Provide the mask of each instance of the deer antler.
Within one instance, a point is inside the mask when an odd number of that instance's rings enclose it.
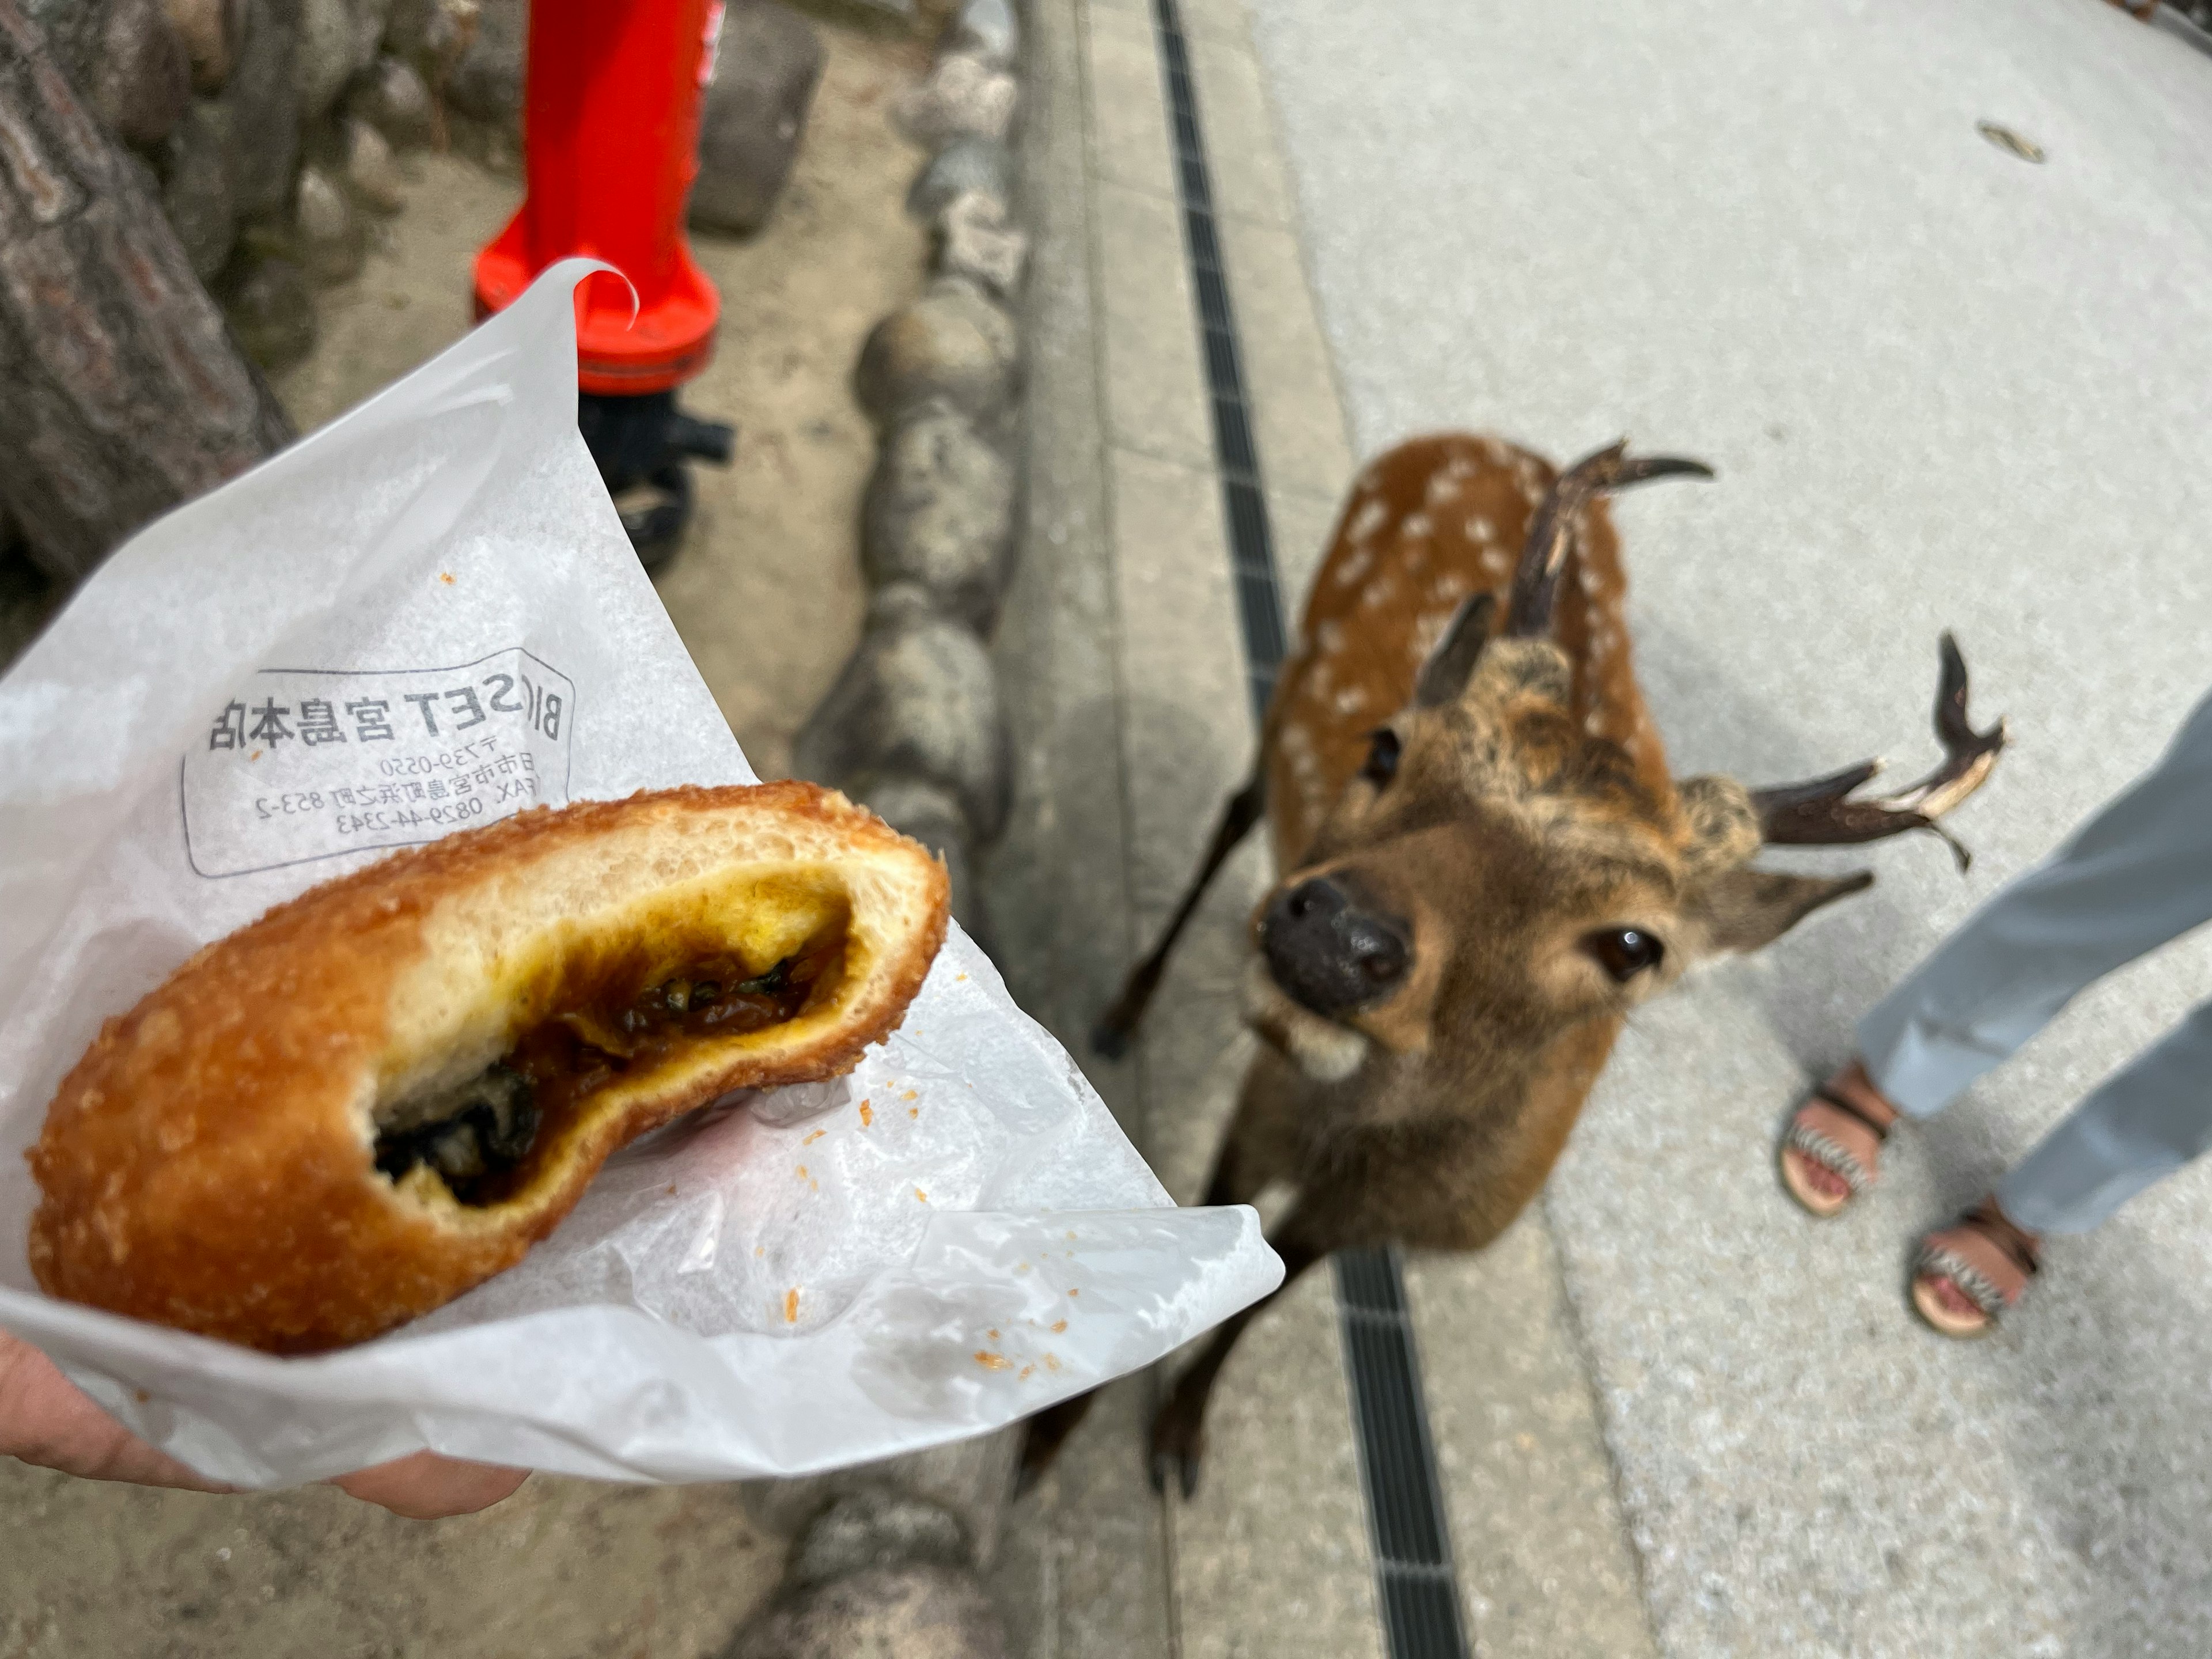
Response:
[[[1983,733],[1973,731],[1967,714],[1968,673],[1954,638],[1948,630],[1941,641],[1941,676],[1934,711],[1934,726],[1944,750],[1944,760],[1927,776],[1895,795],[1854,800],[1846,798],[1880,771],[1882,762],[1872,759],[1820,779],[1750,792],[1766,842],[1771,844],[1838,845],[1868,842],[1916,830],[1931,830],[1949,845],[1962,872],[1971,865],[1971,853],[1937,821],[1975,792],[1987,778],[2008,737],[2004,719]]]
[[[1600,495],[1655,478],[1673,476],[1713,477],[1712,469],[1696,460],[1668,457],[1628,457],[1626,439],[1583,458],[1557,477],[1530,522],[1512,590],[1504,635],[1518,638],[1542,637],[1550,634],[1554,599],[1578,516],[1588,502]]]

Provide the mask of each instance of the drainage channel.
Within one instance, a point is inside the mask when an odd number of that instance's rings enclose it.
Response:
[[[1468,1655],[1410,1313],[1395,1249],[1338,1252],[1333,1261],[1348,1381],[1384,1632],[1391,1659],[1466,1659]],[[1224,264],[1221,255],[1199,112],[1177,0],[1153,0],[1155,29],[1163,67],[1185,235],[1212,410],[1215,447],[1255,731],[1263,721],[1288,641],[1284,611]]]

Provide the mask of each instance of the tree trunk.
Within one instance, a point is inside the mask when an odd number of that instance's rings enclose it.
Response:
[[[64,580],[82,576],[138,526],[242,470],[290,440],[292,428],[264,380],[240,353],[154,198],[78,100],[17,0],[0,0],[0,501],[16,519],[38,562]]]

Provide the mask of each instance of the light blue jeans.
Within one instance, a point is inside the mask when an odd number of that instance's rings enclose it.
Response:
[[[2074,996],[2106,974],[2212,919],[2212,696],[2196,707],[2157,765],[2084,823],[2064,846],[1995,896],[1863,1018],[1857,1030],[1861,1056],[1875,1085],[1907,1115],[1929,1116],[2039,1031]],[[2001,1183],[1996,1195],[2008,1215],[2031,1232],[2087,1231],[2130,1196],[2212,1146],[2212,1001],[2095,1088]]]

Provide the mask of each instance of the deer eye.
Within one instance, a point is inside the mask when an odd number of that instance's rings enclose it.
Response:
[[[1385,726],[1370,734],[1370,747],[1359,775],[1380,788],[1389,783],[1398,769],[1402,748],[1401,740],[1395,732]]]
[[[1608,928],[1591,933],[1582,942],[1582,946],[1616,981],[1625,983],[1639,973],[1657,966],[1664,957],[1664,945],[1656,937],[1637,928]]]

